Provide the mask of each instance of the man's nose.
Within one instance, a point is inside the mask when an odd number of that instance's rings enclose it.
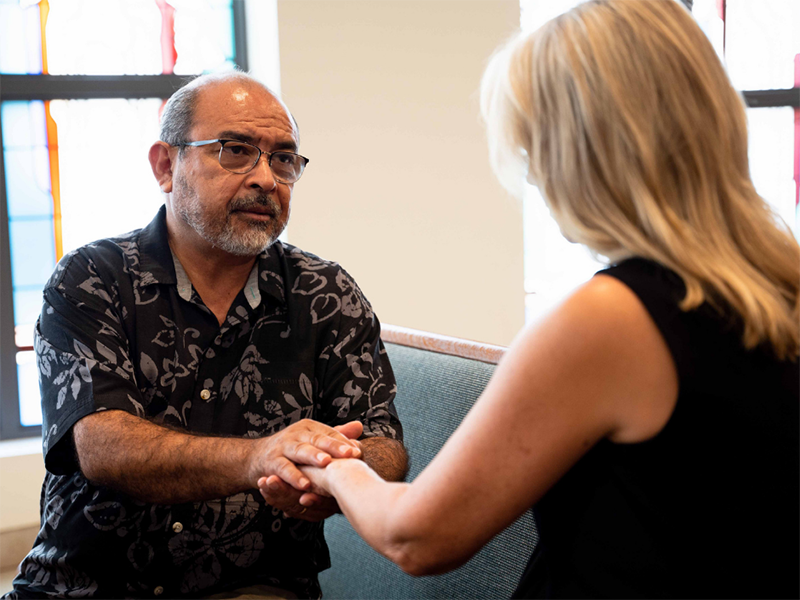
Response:
[[[262,154],[258,161],[251,171],[247,173],[247,186],[253,188],[258,188],[265,191],[271,191],[277,187],[277,183],[269,165],[269,159],[267,154]]]

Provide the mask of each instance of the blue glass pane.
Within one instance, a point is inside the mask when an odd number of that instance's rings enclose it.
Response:
[[[46,145],[47,141],[44,102],[40,101],[4,101],[0,107],[3,126],[3,136],[2,143],[5,148],[23,147],[25,148],[38,145]]]
[[[32,286],[43,285],[49,278],[55,267],[55,246],[52,219],[44,218],[14,219],[9,222],[13,287]]]
[[[3,102],[0,108],[3,124],[3,141],[9,218],[37,216],[51,216],[53,212],[53,204],[50,192],[50,167],[45,126],[45,113],[43,101],[24,102]]]
[[[18,352],[17,357],[17,367],[19,396],[20,420],[23,426],[33,426],[42,424],[41,399],[38,378],[38,374],[34,352]]]
[[[41,74],[42,70],[40,15],[38,3],[29,2],[25,3],[18,0],[0,0],[0,73],[7,74]],[[25,4],[29,5],[23,8]]]
[[[49,159],[46,148],[39,147],[26,150],[5,150],[5,167],[9,217],[13,219],[23,217],[52,217],[53,211],[53,201],[50,193],[49,170]]]
[[[13,293],[14,311],[14,318],[16,326],[33,324],[37,320],[41,311],[43,299],[43,284],[35,286],[28,286],[21,288],[15,288]],[[26,339],[24,345],[32,345],[32,339]]]

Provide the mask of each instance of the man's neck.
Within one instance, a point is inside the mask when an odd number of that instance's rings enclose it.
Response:
[[[181,243],[170,234],[169,241],[170,248],[181,264],[195,290],[209,309],[214,313],[220,325],[222,325],[235,298],[245,285],[257,257],[237,256],[224,252],[216,248],[211,251],[205,251],[190,245]]]

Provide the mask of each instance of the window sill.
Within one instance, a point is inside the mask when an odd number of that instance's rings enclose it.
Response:
[[[38,436],[34,437],[3,441],[0,441],[0,458],[3,458],[36,454],[41,455],[42,451],[42,438]]]

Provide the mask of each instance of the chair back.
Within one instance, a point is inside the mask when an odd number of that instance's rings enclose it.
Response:
[[[381,334],[399,386],[395,402],[402,422],[410,461],[409,481],[413,480],[435,456],[483,391],[505,349],[499,347],[384,324]],[[413,578],[370,548],[355,532],[342,515],[336,515],[325,522],[325,535],[331,554],[332,568],[319,575],[324,598],[361,599],[508,598],[514,590],[538,539],[532,511],[527,511],[514,523],[494,538],[466,564],[451,572],[442,575]]]

